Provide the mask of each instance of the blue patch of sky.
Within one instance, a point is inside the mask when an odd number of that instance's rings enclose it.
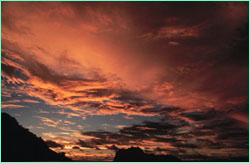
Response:
[[[80,125],[84,127],[83,131],[91,131],[104,130],[114,132],[119,130],[118,126],[131,126],[137,124],[143,124],[143,121],[147,120],[148,121],[159,121],[160,116],[147,116],[129,115],[131,119],[124,118],[128,115],[124,114],[108,115],[87,115],[85,120],[80,117],[76,117],[72,116],[70,119],[66,114],[58,114],[59,110],[60,111],[71,113],[76,113],[66,108],[60,108],[56,106],[47,105],[45,102],[40,99],[35,97],[31,97],[25,94],[20,94],[12,93],[10,97],[3,97],[2,99],[3,101],[14,100],[20,100],[20,102],[14,103],[24,106],[23,108],[13,108],[9,107],[9,108],[2,109],[2,112],[6,112],[17,119],[17,120],[22,126],[27,127],[33,126],[34,127],[30,130],[41,137],[43,132],[62,132],[62,130],[54,127],[50,127],[43,125],[41,120],[36,116],[45,117],[56,121],[61,120],[63,121],[67,120],[76,124],[67,126],[71,129],[76,130],[81,130],[76,125]],[[26,103],[21,100],[28,99],[38,101],[41,103]],[[35,127],[42,127],[44,128],[37,128]],[[62,122],[63,127],[64,126]]]

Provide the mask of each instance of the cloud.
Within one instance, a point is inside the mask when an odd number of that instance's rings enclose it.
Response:
[[[120,149],[114,145],[110,146],[105,146],[110,150],[118,151]]]
[[[75,146],[71,149],[81,149],[77,146]]]
[[[152,116],[157,115],[157,111],[154,111],[154,103],[150,100],[145,99],[135,92],[128,90],[113,83],[104,78],[100,77],[100,75],[92,75],[96,78],[83,78],[60,75],[55,72],[51,70],[43,64],[40,64],[39,62],[32,59],[29,64],[25,63],[25,68],[20,69],[28,79],[22,82],[26,87],[19,87],[20,91],[27,93],[30,96],[34,96],[42,100],[51,105],[64,106],[74,111],[83,116],[83,114],[95,115],[124,113],[128,115],[137,115]],[[19,79],[19,76],[15,76],[14,79]],[[30,103],[31,101],[24,100],[24,102]]]
[[[24,99],[23,102],[28,103],[36,103],[34,104],[41,103],[39,101],[28,99]]]
[[[192,3],[191,7],[185,8],[181,3],[168,3],[164,4],[151,2],[153,7],[149,10],[147,3],[142,3],[144,10],[139,14],[135,15],[137,3],[124,2],[120,4],[110,3],[107,5],[100,5],[103,3],[79,3],[75,4],[69,3],[46,3],[42,4],[36,3],[36,8],[30,8],[28,3],[11,5],[6,3],[5,7],[12,10],[4,10],[4,16],[15,19],[15,15],[20,14],[24,24],[34,31],[37,40],[35,47],[31,48],[24,45],[29,39],[21,40],[14,36],[7,41],[12,42],[17,42],[9,49],[15,49],[23,53],[18,55],[26,58],[25,67],[30,75],[52,84],[58,84],[65,80],[77,82],[79,79],[73,78],[76,76],[85,76],[80,79],[83,80],[100,79],[91,70],[96,69],[102,70],[102,74],[114,74],[116,78],[120,78],[129,89],[133,88],[140,89],[154,85],[156,80],[169,80],[168,82],[175,86],[173,91],[167,93],[171,94],[175,97],[158,97],[155,91],[148,93],[161,103],[184,107],[199,105],[206,107],[212,104],[217,106],[226,104],[222,102],[228,100],[233,97],[233,93],[238,89],[237,97],[247,97],[239,87],[233,89],[233,82],[229,82],[232,76],[224,72],[230,71],[243,73],[235,73],[234,78],[243,78],[246,73],[241,69],[234,67],[222,68],[212,67],[218,59],[218,56],[222,58],[231,58],[226,51],[219,55],[219,51],[225,51],[218,43],[230,39],[226,36],[231,36],[235,29],[243,24],[243,20],[237,20],[238,25],[232,28],[228,20],[224,17],[220,17],[222,13],[225,17],[233,7],[233,11],[236,11],[243,16],[246,9],[243,4],[234,6],[230,3]],[[135,40],[129,45],[127,39],[132,40],[133,36],[146,34],[151,33],[152,37],[155,35],[160,38],[172,38],[166,42],[164,40],[156,42],[150,41],[143,43]],[[114,94],[109,88],[94,88],[88,91],[82,90],[90,97],[109,96]],[[75,27],[79,23],[85,26],[93,27],[99,33],[107,33],[98,36],[98,39],[87,30],[83,30]],[[173,46],[166,47],[161,45],[175,43],[177,42],[184,47],[177,49]],[[216,91],[218,83],[226,83],[220,88],[224,95],[218,94]],[[56,28],[53,32],[50,27],[46,26],[46,22],[53,22]],[[90,48],[93,44],[101,50],[94,51]],[[50,37],[50,43],[43,36],[47,32]],[[238,85],[242,85],[245,80],[238,80]],[[181,38],[191,38],[198,40],[181,40]],[[4,49],[8,49],[5,40],[3,44]],[[204,102],[199,104],[200,99],[196,97],[202,97]],[[219,34],[214,34],[213,29],[217,29]],[[182,104],[176,101],[191,101]],[[22,24],[18,21],[12,21],[17,25]],[[62,41],[58,42],[55,38],[61,38]],[[118,44],[117,38],[123,38]],[[200,77],[196,80],[191,80],[196,76]],[[140,79],[134,74],[141,74]],[[225,28],[222,26],[226,23],[229,25]],[[225,76],[222,78],[217,78],[221,74]],[[184,73],[179,69],[188,70]],[[128,28],[130,29],[127,31],[120,30]],[[80,45],[75,41],[71,40],[79,40]],[[232,91],[225,88],[232,87]],[[29,15],[31,11],[36,14]],[[59,34],[64,32],[64,37]],[[74,71],[69,70],[74,66]],[[108,75],[109,80],[114,80]],[[13,14],[7,11],[15,11]],[[111,31],[117,31],[113,35]],[[86,45],[82,49],[82,43]],[[182,53],[187,50],[190,53]],[[55,47],[51,48],[52,42]],[[212,15],[215,19],[210,19]],[[64,26],[63,30],[59,26]],[[26,49],[31,49],[28,53]],[[47,12],[44,12],[44,6]],[[125,53],[127,57],[124,60]],[[238,18],[234,18],[234,22]],[[147,20],[155,20],[151,22]],[[126,63],[130,63],[128,67]],[[40,22],[37,21],[39,17]],[[220,99],[223,97],[227,99]],[[196,96],[195,98],[190,95]],[[208,88],[212,87],[216,89]]]
[[[158,30],[156,34],[150,34],[152,33],[145,34],[142,36],[140,37],[146,38],[148,37],[154,39],[175,39],[182,38],[180,39],[191,38],[199,38],[200,36],[200,28],[199,26],[187,27],[179,27],[173,26],[175,27],[169,26],[165,26],[167,27],[162,27]],[[171,42],[172,44],[176,45],[176,42]]]
[[[176,129],[180,127],[181,126],[166,123],[164,122],[152,122],[146,121],[145,120],[144,125],[136,125],[129,127],[124,127],[119,130],[119,132],[95,131],[97,132],[82,132],[83,135],[95,137],[91,139],[92,143],[98,145],[104,145],[109,146],[106,148],[114,150],[112,146],[116,145],[117,148],[121,148],[125,146],[127,147],[130,146],[142,146],[140,147],[145,148],[147,147],[151,149],[155,147],[154,143],[161,143],[172,148],[170,144],[168,143],[173,143],[177,141],[173,136],[171,133]],[[170,137],[168,137],[164,138],[165,135]]]
[[[84,141],[79,139],[77,143],[76,144],[81,146],[81,147],[94,148],[96,148],[94,146],[89,143],[87,143]]]
[[[179,148],[198,148],[198,146],[194,144],[180,143],[176,143],[175,146]]]
[[[73,127],[80,129],[84,128],[74,121],[61,119],[53,119],[41,116],[38,117],[44,125],[52,127],[74,136],[71,141],[61,134],[44,133],[47,137],[56,138],[69,148],[83,141],[82,145],[89,146],[88,150],[102,151],[112,147],[123,148],[133,145],[138,145],[153,151],[168,149],[175,151],[179,148],[184,151],[178,153],[183,155],[198,156],[217,155],[244,154],[247,146],[248,112],[248,76],[249,72],[248,53],[248,28],[248,2],[112,2],[79,2],[75,3],[67,2],[34,2],[30,3],[4,2],[2,6],[2,54],[1,58],[2,70],[2,108],[21,108],[31,103],[59,108],[48,112],[69,118],[80,118],[85,119],[89,116],[111,115],[124,114],[124,118],[130,121],[136,121],[135,116],[141,116],[145,118],[159,117],[159,122],[145,121],[140,124],[118,126],[120,130],[116,132],[102,131],[87,131],[77,135]],[[98,158],[112,157],[110,155],[99,153]],[[86,156],[74,153],[76,159]],[[13,101],[16,96],[21,98],[21,102]]]
[[[131,127],[126,127],[121,129],[120,132],[124,134],[129,134],[135,136],[135,134],[138,134],[138,136],[151,137],[149,136],[160,135],[164,134],[163,135],[167,134],[173,130],[177,128],[182,127],[188,125],[185,121],[181,121],[173,123],[161,122],[156,122],[144,121],[144,125],[135,125]]]
[[[37,116],[34,118],[39,118],[43,123],[45,125],[51,127],[57,127],[60,122],[61,124],[62,120],[55,120],[45,117]]]
[[[55,140],[62,140],[71,144],[72,148],[77,145],[81,147],[80,149],[85,151],[90,149],[103,151],[104,150],[115,150],[132,146],[138,146],[148,152],[152,152],[153,151],[160,154],[169,154],[181,156],[185,160],[192,159],[192,155],[199,153],[199,159],[211,159],[210,154],[213,154],[213,158],[225,156],[235,157],[244,155],[244,151],[248,150],[248,132],[246,129],[238,127],[239,121],[228,117],[216,116],[202,120],[198,116],[205,117],[209,117],[211,113],[207,112],[197,114],[192,112],[181,115],[175,119],[170,119],[159,122],[145,121],[140,125],[134,125],[120,128],[118,132],[100,131],[87,131],[83,132],[77,136],[77,134],[70,134],[72,135],[69,140],[68,137],[56,137],[53,135],[47,135]],[[188,116],[188,118],[192,118],[192,122],[185,118],[181,121],[180,117],[182,116]],[[232,155],[230,151],[235,149],[239,150]],[[195,114],[194,118],[188,115],[192,115]],[[159,148],[164,146],[164,148],[159,149]],[[221,113],[218,115],[225,115]],[[208,116],[204,115],[208,113]]]
[[[188,156],[192,154],[200,153],[210,159],[209,153],[214,153],[214,156],[219,157],[222,153],[225,155],[232,155],[232,153],[226,150],[236,148],[243,151],[247,148],[248,132],[245,128],[238,128],[239,122],[228,117],[216,116],[212,118],[207,118],[212,115],[209,111],[202,114],[191,113],[189,115],[196,115],[191,121],[180,120],[178,119],[169,121],[172,123],[161,121],[163,122],[155,122],[145,121],[143,125],[135,125],[128,127],[123,127],[117,132],[98,131],[92,132],[82,132],[83,135],[88,136],[92,136],[91,140],[93,144],[100,146],[105,145],[110,150],[114,144],[118,148],[124,148],[124,146],[138,146],[149,151],[156,151],[159,146],[166,146],[165,150],[157,152],[163,152],[176,154]],[[235,152],[234,157],[237,155],[244,156],[238,152]],[[201,118],[208,114],[204,120]],[[198,118],[199,115],[202,116]]]
[[[77,124],[75,123],[70,121],[64,120],[64,124],[73,125]]]
[[[1,106],[2,109],[7,108],[23,108],[26,106],[15,104],[6,104],[2,103]]]
[[[46,140],[48,141],[45,141],[48,146],[52,148],[64,148],[64,146],[51,140]]]
[[[77,125],[77,126],[79,130],[83,130],[85,128],[81,125]]]
[[[181,44],[180,43],[175,41],[169,41],[168,44],[173,46],[177,46]]]
[[[216,111],[212,109],[207,110],[209,111],[195,112],[191,112],[183,113],[182,115],[189,118],[190,119],[195,121],[199,121],[210,120],[215,118],[219,116],[220,116],[220,112]]]
[[[12,77],[15,72],[16,68],[15,70],[15,67],[9,65],[1,64],[1,66],[3,73],[4,73],[9,76]]]

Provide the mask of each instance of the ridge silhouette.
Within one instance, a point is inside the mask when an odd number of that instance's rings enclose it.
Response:
[[[170,155],[160,155],[148,154],[144,153],[144,151],[138,147],[131,147],[127,149],[121,149],[117,151],[113,161],[116,162],[182,162],[182,160],[174,156]],[[249,157],[230,157],[226,158],[212,157],[208,157],[200,155],[196,158],[199,159],[199,162],[249,162]],[[196,162],[198,162],[194,160],[196,159],[188,161],[189,162],[191,161]]]
[[[1,148],[1,157],[2,157],[1,161],[6,162],[17,162],[50,161],[56,161],[60,162],[67,161],[72,161],[72,160],[64,156],[64,153],[57,153],[49,149],[48,145],[44,142],[42,138],[38,137],[27,129],[21,126],[17,121],[17,120],[6,113],[1,113],[1,132],[2,136],[1,141],[2,145]]]
[[[170,155],[160,155],[148,154],[144,153],[144,151],[138,147],[130,147],[132,148],[125,149],[121,149],[117,151],[114,160],[114,162],[181,162],[181,160],[174,156]]]

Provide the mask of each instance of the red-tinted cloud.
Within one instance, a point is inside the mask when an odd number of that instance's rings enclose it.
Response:
[[[243,2],[72,2],[2,2],[2,56],[1,60],[2,68],[2,108],[22,108],[28,105],[46,104],[50,106],[56,106],[62,110],[47,112],[41,110],[38,114],[54,113],[60,115],[66,115],[67,120],[54,119],[44,116],[38,116],[44,127],[60,129],[61,133],[44,132],[42,137],[62,145],[65,148],[56,148],[57,151],[66,152],[68,156],[78,159],[112,160],[114,150],[135,145],[141,146],[145,150],[168,154],[167,148],[174,152],[179,149],[179,153],[183,158],[200,155],[216,155],[225,157],[231,154],[246,154],[246,131],[248,127],[249,73],[248,2]],[[133,115],[148,117],[156,116],[160,117],[161,122],[153,122],[147,121],[140,125],[122,127],[121,123],[119,132],[84,132],[80,135],[72,126],[82,131],[86,127],[69,120],[73,117],[85,119],[87,115],[113,115],[122,113],[127,120],[133,120]],[[20,99],[18,95],[24,95],[32,98]],[[73,138],[69,139],[70,133]],[[80,150],[89,152],[85,153]]]

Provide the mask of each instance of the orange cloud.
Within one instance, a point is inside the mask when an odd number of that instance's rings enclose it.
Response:
[[[14,104],[6,104],[2,103],[1,106],[2,109],[7,108],[14,108],[12,109],[19,108],[23,108],[26,106]]]
[[[74,125],[76,123],[66,120],[64,120],[64,124]]]
[[[248,21],[248,4],[242,3],[238,5],[231,3],[206,3],[188,6],[188,4],[178,5],[171,3],[150,2],[150,3],[125,2],[117,3],[109,2],[101,3],[78,2],[74,3],[66,2],[31,2],[4,2],[2,10],[2,75],[2,97],[6,100],[2,102],[2,108],[22,108],[18,100],[10,100],[13,93],[39,98],[39,101],[24,99],[20,102],[29,103],[40,103],[58,107],[59,111],[51,110],[47,112],[41,110],[40,114],[54,113],[66,116],[67,120],[53,119],[41,116],[35,117],[40,119],[43,125],[60,129],[61,133],[42,133],[44,138],[53,140],[64,145],[66,149],[56,149],[75,159],[82,159],[111,160],[113,153],[106,146],[110,147],[115,144],[119,148],[126,148],[132,145],[137,145],[146,150],[161,152],[157,147],[174,149],[179,147],[185,149],[188,154],[194,154],[193,148],[199,145],[193,138],[211,139],[211,142],[202,143],[214,147],[215,137],[224,136],[217,128],[225,118],[228,123],[239,123],[245,127],[233,128],[237,134],[246,134],[241,130],[247,128],[249,122],[246,111],[239,112],[230,110],[237,110],[235,106],[242,105],[248,102],[248,65],[247,61],[248,51],[243,46],[246,39],[248,44],[248,38],[243,37],[244,32],[243,23]],[[162,121],[171,119],[173,123],[168,126],[175,128],[171,136],[180,141],[190,138],[192,142],[185,146],[183,142],[179,144],[172,144],[168,142],[158,142],[158,140],[169,141],[169,137],[161,135],[151,139],[146,135],[159,130],[152,128],[155,123],[150,126],[137,126],[133,132],[137,133],[141,130],[144,137],[136,140],[130,140],[131,135],[112,134],[106,138],[106,144],[96,146],[107,151],[94,156],[92,152],[97,150],[82,147],[71,152],[78,139],[98,141],[101,137],[96,133],[88,135],[84,135],[71,128],[71,126],[83,131],[84,127],[70,120],[73,116],[85,119],[87,115],[113,115],[122,113],[127,120],[133,119],[131,115],[143,116],[147,117],[158,116]],[[208,109],[224,116],[204,120],[208,115]],[[126,132],[127,127],[121,125],[116,127]],[[214,138],[210,136],[212,130],[217,132]],[[91,153],[85,155],[81,154],[82,149]],[[240,28],[243,34],[239,34],[234,30]],[[118,136],[120,142],[116,141],[112,136]],[[232,142],[222,142],[229,146]],[[177,126],[184,123],[190,126]],[[207,150],[209,154],[213,154],[212,150]],[[207,153],[203,148],[200,153]],[[224,152],[216,151],[218,155]],[[139,13],[138,6],[142,9]],[[206,123],[199,122],[203,119]],[[227,48],[227,43],[231,48]]]
[[[23,102],[28,103],[41,103],[39,101],[27,99],[24,99]]]
[[[45,125],[51,127],[57,127],[60,122],[61,124],[62,120],[53,120],[46,117],[37,116],[34,118],[39,118],[43,123]]]

